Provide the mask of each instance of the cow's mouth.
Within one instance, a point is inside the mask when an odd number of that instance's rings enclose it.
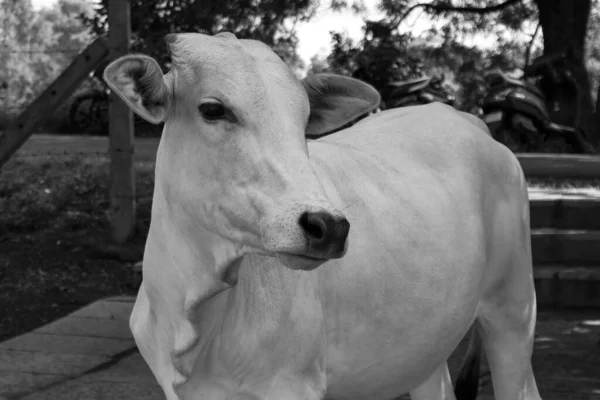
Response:
[[[310,271],[315,269],[330,259],[319,258],[313,257],[306,255],[302,254],[286,253],[278,253],[276,256],[281,262],[289,268],[293,270],[297,270]]]

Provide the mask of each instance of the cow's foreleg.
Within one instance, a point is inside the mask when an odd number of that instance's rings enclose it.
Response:
[[[453,389],[448,367],[447,362],[442,363],[428,379],[410,392],[411,400],[456,400]]]

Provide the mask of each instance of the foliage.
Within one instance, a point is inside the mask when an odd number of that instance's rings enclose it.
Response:
[[[421,60],[410,55],[407,51],[410,40],[410,35],[393,32],[389,25],[384,21],[365,21],[364,37],[360,43],[356,44],[344,34],[332,32],[332,51],[326,61],[321,61],[323,69],[346,75],[351,75],[368,82],[381,91],[389,82],[414,78],[421,76]],[[313,73],[317,71],[314,67],[309,71]],[[318,58],[313,61],[319,62]]]
[[[542,30],[544,44],[543,51],[544,55],[567,52],[572,66],[572,74],[580,88],[590,88],[589,72],[585,63],[586,45],[587,21],[593,9],[597,10],[598,4],[596,0],[459,0],[455,1],[437,0],[422,2],[415,0],[396,1],[381,1],[381,10],[385,12],[388,20],[397,27],[415,10],[420,9],[424,11],[435,21],[442,23],[442,28],[453,32],[455,38],[461,41],[475,35],[501,38],[512,47],[518,44],[526,55],[533,41],[523,38],[522,31],[532,31],[537,24]],[[600,129],[594,128],[592,120],[593,106],[589,90],[580,91],[579,99],[573,98],[569,88],[559,85],[553,89],[552,97],[561,107],[550,110],[551,116],[555,122],[571,125],[576,124],[586,127],[588,132],[597,132],[598,137],[593,141],[600,141]],[[506,53],[500,42],[497,51]],[[576,104],[582,106],[578,111]],[[513,39],[520,36],[519,40]],[[578,116],[578,121],[573,121]]]
[[[39,12],[40,19],[50,26],[52,30],[53,36],[47,51],[55,54],[53,56],[55,61],[62,68],[66,67],[80,51],[84,49],[92,41],[93,36],[83,23],[84,19],[93,16],[93,5],[87,1],[77,0],[59,0],[53,7],[44,9]]]
[[[0,0],[0,53],[4,61],[0,65],[0,106],[5,114],[18,111],[44,89],[72,60],[91,40],[91,35],[81,21],[80,15],[91,15],[92,7],[84,0],[59,0],[52,8],[35,11],[30,0]]]
[[[598,45],[600,42],[600,0],[594,0],[588,24],[588,28],[586,42],[586,54],[587,66],[590,76],[590,89],[595,102],[597,101],[596,96],[597,91],[600,86],[600,46]]]
[[[330,8],[335,11],[340,11],[348,9],[351,9],[353,13],[358,14],[364,13],[366,11],[366,7],[363,0],[357,0],[350,2],[347,0],[331,0]]]
[[[485,91],[482,72],[492,67],[498,67],[511,72],[525,63],[526,46],[522,36],[520,41],[506,33],[523,28],[535,9],[528,1],[501,11],[499,17],[503,24],[491,24],[497,21],[486,14],[450,14],[448,10],[431,10],[433,19],[431,27],[422,37],[416,37],[398,28],[401,21],[422,3],[411,1],[382,0],[378,5],[386,17],[379,21],[365,20],[363,39],[356,45],[342,33],[332,32],[332,51],[326,60],[313,58],[309,72],[313,73],[323,69],[348,75],[354,75],[371,83],[380,90],[390,81],[411,79],[424,75],[445,74],[447,82],[447,88],[457,96],[457,107],[477,113],[479,101]],[[493,28],[492,32],[497,35],[496,45],[492,50],[465,45],[465,39],[474,35],[474,29]],[[426,3],[437,6],[447,6],[449,2],[434,1]],[[472,4],[482,6],[485,2],[477,0]]]
[[[492,36],[501,36],[510,31],[517,32],[527,28],[528,22],[536,18],[537,10],[533,0],[460,0],[456,1],[440,0],[425,2],[407,0],[401,1],[385,0],[380,2],[380,8],[387,16],[397,26],[407,18],[411,13],[421,9],[436,21],[443,22],[442,29],[452,28],[459,39],[470,36],[475,32],[486,32]]]
[[[215,34],[221,31],[231,31],[239,38],[251,38],[260,40],[271,46],[283,59],[294,67],[301,68],[301,60],[296,53],[297,38],[295,31],[295,24],[300,21],[307,21],[314,15],[318,2],[314,0],[187,0],[131,0],[131,18],[133,42],[133,50],[151,55],[156,58],[163,67],[167,68],[169,59],[163,38],[166,34],[180,32],[196,32]],[[86,21],[96,34],[106,34],[108,27],[107,15],[109,0],[102,0],[94,16]]]
[[[561,45],[554,36],[549,40],[543,36],[543,31],[550,32],[547,21],[540,22],[540,6],[545,11],[549,5],[539,0],[432,0],[428,1],[410,0],[380,0],[378,5],[385,17],[380,21],[365,21],[365,36],[357,46],[341,33],[332,32],[333,50],[326,60],[321,57],[312,59],[311,72],[327,69],[347,74],[361,73],[359,64],[376,64],[370,68],[381,76],[374,78],[370,75],[365,78],[379,88],[386,79],[409,79],[420,72],[428,75],[444,73],[461,109],[476,113],[485,89],[482,75],[491,68],[499,68],[519,77],[522,68],[542,53],[542,37],[546,46],[552,45],[546,52],[561,51]],[[600,9],[598,0],[593,0],[588,28],[586,53],[588,71],[593,73],[590,86],[584,67],[575,70],[575,77],[582,87],[591,87],[592,92],[596,91],[600,69],[600,55],[596,45],[600,39]],[[404,23],[410,17],[418,16],[424,11],[431,22],[431,28],[419,37],[407,33]],[[569,0],[554,0],[553,4],[560,4],[572,13],[569,18],[585,12],[585,8],[569,9]],[[405,67],[394,68],[388,58],[379,56],[391,50],[397,60],[394,64]],[[586,40],[576,38],[577,30],[565,29],[565,35],[572,35],[574,42]],[[380,38],[374,41],[372,31],[375,26]],[[559,20],[552,22],[558,30],[562,29]],[[564,108],[572,107],[576,102],[571,100]],[[416,60],[422,60],[422,67],[414,67],[419,64]],[[582,105],[589,104],[584,97]],[[386,42],[394,45],[383,46]]]
[[[439,40],[440,32],[432,31],[422,39],[411,44],[411,52],[422,59],[424,64],[424,71],[429,75],[444,74],[453,94],[457,97],[457,108],[466,111],[477,114],[479,110],[479,106],[486,90],[484,79],[485,72],[498,68],[505,71],[514,72],[524,65],[524,55],[519,42],[499,39],[494,49],[483,49],[477,46],[467,46],[464,41],[460,41],[451,27],[446,26],[441,29],[441,40]]]

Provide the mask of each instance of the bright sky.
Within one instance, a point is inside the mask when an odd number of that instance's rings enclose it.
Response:
[[[357,40],[362,38],[362,33],[363,17],[354,15],[349,11],[342,13],[327,10],[331,0],[321,0],[321,8],[310,22],[297,25],[299,41],[298,53],[308,65],[311,57],[318,53],[322,52],[328,55],[331,48],[330,44],[331,40],[329,33],[330,30],[341,31],[346,31],[352,39]],[[379,15],[376,6],[377,0],[364,0],[367,11],[366,18],[373,18]],[[412,20],[418,19],[415,29],[421,30],[425,27],[427,19],[418,17],[419,13],[415,12],[411,17]],[[50,6],[57,0],[32,0],[34,7],[38,8]]]
[[[34,8],[38,9],[42,7],[46,7],[50,6],[56,2],[56,0],[32,0],[32,5],[33,3]]]
[[[330,2],[329,0],[321,0],[321,8],[311,20],[307,23],[298,24],[297,29],[299,40],[298,49],[298,53],[308,65],[311,57],[318,53],[329,54],[331,47],[331,38],[329,31],[347,32],[350,37],[355,40],[362,38],[363,16],[354,15],[350,10],[342,13],[326,9]],[[367,9],[366,18],[373,18],[380,14],[376,9],[377,0],[363,0]]]

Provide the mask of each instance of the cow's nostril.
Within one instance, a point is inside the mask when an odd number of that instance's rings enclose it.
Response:
[[[320,213],[310,213],[306,212],[301,215],[299,222],[300,225],[309,238],[317,240],[321,240],[326,234],[327,225],[326,222]]]
[[[344,218],[335,217],[326,212],[305,212],[300,217],[299,224],[303,231],[307,242],[307,247],[308,253],[314,256],[327,258],[336,257],[343,255],[345,251],[345,246],[350,226],[348,221]]]

